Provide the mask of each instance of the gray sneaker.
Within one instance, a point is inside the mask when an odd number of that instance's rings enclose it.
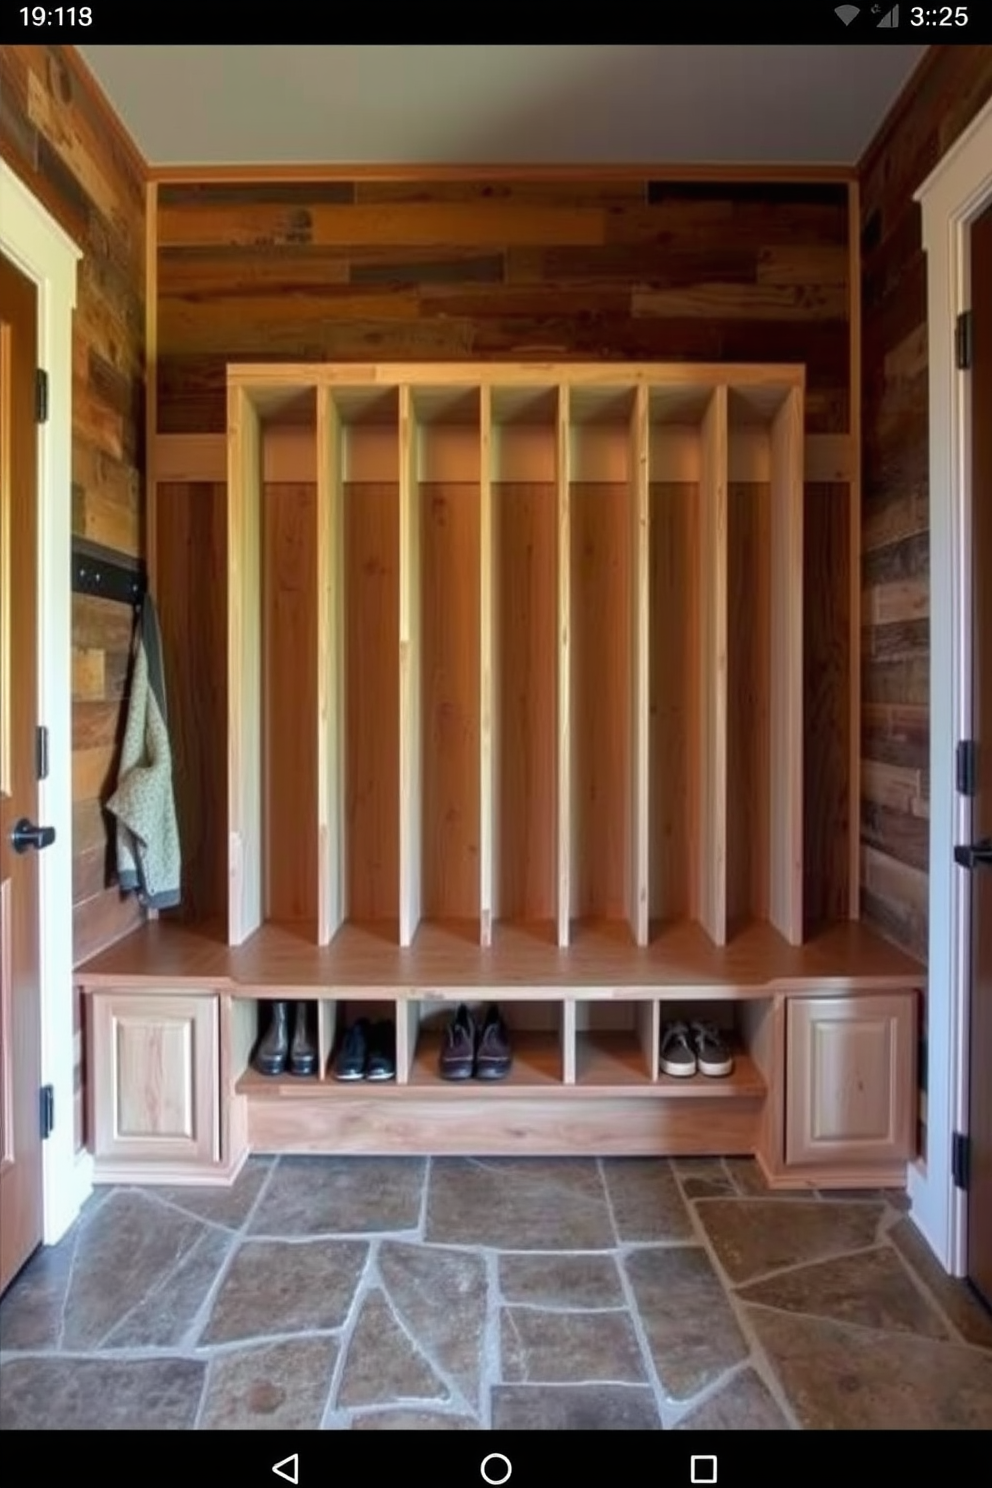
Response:
[[[715,1024],[708,1022],[694,1022],[690,1025],[692,1042],[699,1071],[704,1075],[710,1077],[725,1077],[733,1072],[734,1062],[727,1043],[721,1032]]]
[[[691,1077],[697,1072],[697,1059],[690,1038],[689,1026],[683,1021],[669,1023],[663,1028],[659,1064],[661,1073],[676,1077]]]

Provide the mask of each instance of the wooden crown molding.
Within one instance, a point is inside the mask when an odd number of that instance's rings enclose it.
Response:
[[[530,165],[526,164],[325,164],[233,165],[150,165],[149,178],[159,184],[294,183],[341,181],[396,182],[412,181],[441,182],[481,181],[576,182],[652,179],[686,182],[722,182],[787,183],[848,182],[856,178],[856,166],[840,164],[691,164],[679,163]]]

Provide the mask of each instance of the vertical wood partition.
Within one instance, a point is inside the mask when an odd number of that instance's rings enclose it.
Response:
[[[557,823],[558,869],[557,929],[559,946],[565,949],[570,943],[571,887],[571,636],[571,561],[569,401],[569,388],[564,384],[558,389],[556,470],[558,523],[557,570],[558,574],[557,737]]]
[[[261,925],[263,879],[261,743],[261,487],[262,483],[261,434],[258,412],[244,388],[232,387],[228,391],[228,453],[230,478],[228,504],[229,624],[228,628],[229,728],[228,750],[229,884],[228,934],[231,945],[240,945]]]
[[[495,637],[496,615],[494,600],[497,581],[498,556],[494,542],[493,499],[493,475],[492,392],[488,385],[480,389],[479,552],[479,894],[480,901],[479,930],[481,947],[491,947],[496,909],[495,882],[498,848],[497,844],[495,726],[497,711],[495,668]]]
[[[698,579],[699,688],[701,767],[697,773],[699,838],[698,889],[699,918],[708,935],[718,946],[726,943],[727,895],[727,475],[728,399],[726,386],[719,386],[712,392],[703,421],[700,468],[699,560]]]
[[[420,555],[421,519],[414,418],[411,387],[403,384],[399,390],[399,516],[400,520],[399,591],[400,628],[399,633],[399,772],[399,849],[400,887],[399,942],[404,948],[412,945],[421,916],[422,894],[422,707]]]
[[[771,520],[770,627],[771,653],[769,696],[770,809],[768,914],[772,925],[794,946],[803,941],[803,548],[803,391],[789,391],[774,417],[771,433]]]
[[[317,503],[318,667],[318,945],[328,944],[346,917],[345,766],[345,731],[346,705],[344,633],[345,611],[345,573],[344,492],[340,421],[329,387],[317,391]]]
[[[637,387],[631,419],[629,456],[631,541],[630,562],[630,626],[631,688],[630,769],[631,792],[629,834],[630,858],[628,896],[628,918],[636,946],[647,946],[649,938],[649,881],[650,803],[649,797],[650,705],[650,557],[649,424],[648,387],[642,383]]]

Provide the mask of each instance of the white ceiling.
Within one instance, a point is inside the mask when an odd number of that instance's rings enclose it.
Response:
[[[911,45],[711,46],[144,46],[106,45],[79,48],[143,154],[152,165],[316,164],[852,164],[859,158],[925,48]]]

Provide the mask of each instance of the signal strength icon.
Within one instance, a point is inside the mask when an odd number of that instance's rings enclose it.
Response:
[[[895,5],[877,24],[879,28],[891,28],[898,27],[899,23],[899,6]]]
[[[850,25],[860,12],[860,7],[848,4],[837,7],[835,12],[846,26]]]

